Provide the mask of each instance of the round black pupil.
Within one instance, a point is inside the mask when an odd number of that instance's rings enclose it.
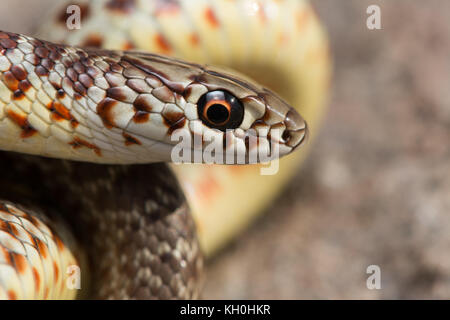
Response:
[[[229,116],[229,112],[227,108],[224,106],[220,104],[213,104],[208,108],[207,113],[208,120],[214,123],[221,123],[227,120]]]

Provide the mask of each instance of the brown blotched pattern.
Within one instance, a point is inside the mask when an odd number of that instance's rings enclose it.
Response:
[[[8,136],[14,136],[13,130],[8,127],[11,123],[21,130],[18,135],[23,139],[34,138],[35,144],[40,144],[40,148],[29,148],[25,145],[16,146],[21,151],[80,160],[88,160],[96,162],[145,162],[168,159],[154,158],[155,141],[170,141],[170,135],[176,129],[186,127],[186,118],[183,108],[186,103],[183,84],[171,80],[170,76],[161,71],[146,65],[143,59],[160,63],[158,57],[92,49],[79,49],[67,46],[62,46],[12,33],[0,32],[0,87],[4,94],[0,95],[0,122],[7,121],[7,126],[2,128],[9,131]],[[10,150],[13,137],[0,142],[0,147]],[[131,145],[140,149],[128,150]],[[192,72],[201,72],[199,67]],[[130,141],[141,142],[130,144]],[[167,61],[161,63],[168,65]]]
[[[199,295],[202,260],[195,234],[195,227],[182,193],[175,178],[168,168],[162,164],[126,166],[110,166],[70,162],[49,159],[45,161],[35,157],[1,152],[0,157],[0,166],[4,167],[13,162],[17,164],[0,177],[0,198],[4,198],[36,208],[42,208],[52,217],[58,216],[66,219],[81,247],[87,250],[87,267],[81,267],[82,277],[88,277],[89,281],[84,278],[83,285],[90,281],[89,287],[82,287],[80,296],[103,299],[146,299],[195,298]],[[24,180],[28,180],[26,186],[20,183]],[[86,194],[82,197],[73,196],[78,194]]]
[[[171,160],[171,149],[180,139],[170,139],[178,128],[191,135],[214,131],[198,119],[197,103],[201,95],[208,91],[223,90],[230,92],[244,103],[245,115],[240,126],[231,130],[233,142],[244,146],[244,134],[257,124],[259,129],[269,133],[258,137],[269,145],[271,139],[279,144],[281,156],[290,152],[303,142],[307,131],[305,122],[296,111],[271,92],[247,80],[195,64],[153,54],[95,49],[83,49],[70,46],[58,45],[26,36],[0,31],[0,134],[0,149],[12,150],[61,158],[102,163],[144,163]],[[278,129],[286,133],[279,137]],[[141,143],[129,143],[137,140]],[[245,146],[245,152],[251,151]],[[220,131],[214,134],[223,135]]]

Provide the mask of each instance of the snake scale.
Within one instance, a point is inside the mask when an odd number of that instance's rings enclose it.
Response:
[[[314,126],[320,118],[322,101],[328,78],[328,48],[321,28],[308,2],[292,0],[99,0],[95,1],[76,1],[81,17],[81,29],[69,31],[66,24],[70,16],[67,5],[56,5],[34,37],[4,31],[0,33],[0,158],[2,170],[0,181],[0,246],[0,299],[64,299],[73,297],[104,299],[197,298],[201,290],[203,261],[202,252],[208,255],[223,244],[239,228],[276,195],[301,160],[296,151],[280,163],[280,172],[273,177],[261,177],[258,166],[181,165],[168,168],[176,142],[172,135],[181,131],[193,138],[209,134],[224,142],[221,153],[234,148],[244,153],[246,163],[252,147],[246,138],[252,130],[258,132],[257,147],[271,150],[274,140],[281,156],[288,154],[304,142],[307,132],[306,123],[297,110]],[[276,90],[298,109],[293,108],[271,91],[247,77],[227,68],[233,68]],[[245,181],[262,181],[252,195],[244,194]],[[238,227],[236,218],[240,216],[246,221]],[[208,143],[200,138],[202,151]],[[197,152],[193,144],[188,151]]]

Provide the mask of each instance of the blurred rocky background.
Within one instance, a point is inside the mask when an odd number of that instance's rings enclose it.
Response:
[[[245,299],[312,299],[359,298],[366,299],[431,298],[450,299],[450,2],[445,0],[383,0],[313,0],[314,5],[329,33],[335,68],[328,115],[321,132],[305,165],[282,196],[249,230],[209,262],[204,298]],[[0,28],[11,31],[31,33],[52,0],[18,0],[0,2]],[[381,7],[382,30],[368,30],[366,26],[366,8],[374,3]],[[368,290],[366,285],[368,265],[378,265],[381,269],[381,290]]]
[[[314,5],[330,36],[335,68],[328,116],[306,164],[277,203],[244,235],[210,264],[205,296],[211,298],[279,298],[283,299],[314,298],[328,299],[341,298],[393,299],[402,298],[450,298],[450,6],[450,2],[443,0],[422,1],[418,0],[377,1],[345,0],[314,0]],[[366,26],[366,9],[372,3],[381,7],[382,30],[368,30]],[[373,264],[381,267],[381,290],[368,290],[366,286],[366,268]]]

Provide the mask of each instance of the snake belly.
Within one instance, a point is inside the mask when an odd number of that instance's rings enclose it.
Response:
[[[119,166],[101,166],[4,153],[0,158],[11,170],[2,181],[0,198],[5,200],[0,208],[0,242],[3,255],[0,259],[0,298],[38,298],[73,297],[76,292],[67,288],[68,274],[64,271],[75,262],[89,270],[89,280],[84,275],[81,296],[97,298],[190,298],[198,296],[202,262],[194,224],[189,215],[185,198],[173,174],[163,165]],[[227,1],[80,1],[84,24],[83,28],[68,35],[63,23],[68,16],[56,8],[58,19],[46,23],[40,32],[48,40],[91,47],[126,49],[138,48],[153,52],[174,55],[195,62],[219,64],[233,67],[257,77],[265,66],[279,69],[288,85],[284,86],[284,95],[294,102],[302,101],[295,89],[301,79],[281,57],[289,51],[289,60],[295,60],[297,52],[308,52],[299,43],[278,52],[277,65],[267,63],[266,50],[299,33],[314,39],[312,35],[292,28],[293,18],[284,26],[279,21],[289,12],[301,13],[310,9],[303,1],[238,1],[233,6]],[[0,130],[10,133],[0,137],[1,149],[83,161],[109,163],[142,163],[169,160],[165,142],[148,139],[137,126],[129,132],[120,123],[130,123],[130,118],[105,116],[98,118],[84,114],[82,109],[68,108],[64,101],[84,94],[76,80],[87,88],[89,79],[74,79],[65,71],[72,83],[69,87],[55,79],[48,81],[51,85],[35,91],[38,82],[52,66],[47,52],[35,52],[44,68],[39,70],[33,68],[35,61],[27,60],[27,48],[20,48],[25,57],[18,57],[14,45],[16,35],[2,34],[0,41],[5,54],[0,58],[2,77],[0,93],[4,106],[0,111]],[[218,246],[217,240],[204,240],[203,234],[217,229],[203,223],[202,214],[219,212],[198,202],[197,178],[196,169],[175,168],[193,207],[203,250],[208,253],[208,242],[213,248]],[[174,110],[169,108],[167,117],[161,116],[156,124],[168,131],[180,125],[173,117]],[[252,48],[243,48],[242,28],[257,38]],[[311,79],[326,83],[327,72],[321,65]],[[253,19],[244,23],[232,19],[241,8]],[[173,103],[165,90],[153,91],[159,100],[167,104]],[[120,54],[107,61],[116,68],[123,67]],[[259,30],[259,23],[266,23],[271,35],[263,41],[263,31]],[[166,78],[156,77],[153,82],[163,82],[164,87],[177,90]],[[129,96],[114,91],[112,98],[126,103]],[[146,116],[144,112],[134,112],[132,118],[136,124]],[[257,179],[253,169],[244,169],[240,175],[252,172],[245,180]],[[84,130],[94,126],[107,128],[89,135]],[[281,105],[271,118],[278,112],[288,118],[289,109]],[[207,167],[207,177],[215,176],[212,172],[220,172],[220,167]],[[146,149],[146,153],[129,153],[129,146]],[[17,61],[27,61],[28,65],[22,68],[11,68]],[[54,124],[47,130],[42,122],[42,116]],[[294,126],[282,116],[276,124]],[[83,56],[83,51],[65,47],[68,52]],[[27,38],[35,48],[43,43],[33,38]],[[314,53],[326,50],[324,44],[316,44]],[[263,13],[278,12],[270,6],[280,9],[278,18]],[[101,109],[109,116],[110,105],[106,102]],[[101,51],[87,51],[88,55],[104,56]],[[321,112],[311,111],[309,118],[319,118]],[[284,38],[279,36],[281,30],[291,30]],[[277,190],[285,177],[273,184]],[[295,166],[293,161],[285,170],[289,172]],[[160,85],[147,82],[154,90]],[[136,61],[128,59],[128,63],[136,67]],[[66,131],[81,133],[77,137]],[[88,248],[82,254],[78,247]],[[299,125],[293,132],[303,129]],[[137,60],[150,58],[138,56]],[[259,205],[250,211],[258,211]]]

